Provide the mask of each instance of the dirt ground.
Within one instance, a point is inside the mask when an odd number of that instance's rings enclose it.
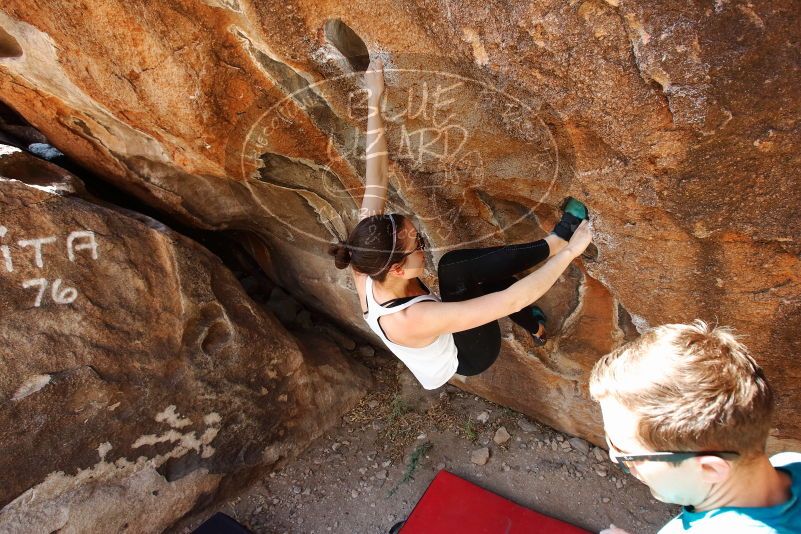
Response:
[[[435,392],[425,392],[393,358],[380,353],[367,359],[379,385],[353,410],[345,416],[339,426],[314,442],[302,455],[282,470],[273,473],[242,495],[217,508],[259,534],[387,533],[393,524],[407,517],[437,472],[443,468],[519,504],[596,532],[612,523],[634,534],[656,533],[678,510],[654,500],[645,486],[619,470],[602,451],[583,441],[529,420],[518,413],[486,401],[448,385]],[[486,454],[486,447],[490,456],[484,465],[473,463]]]

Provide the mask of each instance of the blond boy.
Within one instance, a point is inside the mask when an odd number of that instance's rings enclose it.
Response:
[[[762,370],[728,328],[710,326],[699,320],[689,325],[673,324],[658,327],[599,360],[593,369],[590,382],[591,395],[601,406],[611,459],[648,486],[655,497],[664,502],[683,505],[682,512],[660,530],[660,534],[691,533],[728,534],[801,533],[801,453],[784,453],[768,458],[765,450],[773,409],[773,394]],[[611,526],[605,533],[623,533],[621,529]]]

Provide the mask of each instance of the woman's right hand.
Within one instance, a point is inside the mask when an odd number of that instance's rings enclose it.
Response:
[[[586,249],[592,241],[592,234],[588,220],[584,220],[578,227],[569,241],[567,247],[571,252],[574,258],[580,256]]]

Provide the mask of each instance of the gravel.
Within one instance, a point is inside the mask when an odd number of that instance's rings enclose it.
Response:
[[[447,385],[433,396],[437,415],[445,405],[455,419],[451,427],[440,427],[434,417],[421,417],[419,425],[408,428],[407,443],[397,457],[394,438],[385,436],[383,428],[392,428],[387,419],[396,389],[388,395],[369,394],[362,409],[371,416],[357,421],[346,417],[294,459],[287,459],[278,470],[267,474],[242,494],[207,512],[223,511],[257,534],[387,533],[392,525],[408,516],[437,473],[444,469],[499,495],[538,512],[558,518],[595,533],[612,523],[636,534],[655,534],[677,510],[652,500],[648,488],[623,473],[609,459],[606,451],[540,424],[528,421],[525,417]],[[180,532],[188,534],[201,523],[202,518],[194,518]],[[412,454],[425,442],[414,438],[422,435],[431,448],[421,455]],[[373,362],[380,362],[383,357],[378,352]]]
[[[523,432],[530,433],[537,431],[539,428],[537,424],[531,422],[524,418],[520,418],[516,421],[518,426]]]
[[[577,437],[573,437],[568,440],[568,442],[573,449],[585,455],[589,453],[591,448],[590,444],[586,441],[582,439]]]

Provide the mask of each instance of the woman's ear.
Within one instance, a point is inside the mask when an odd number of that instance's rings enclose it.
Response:
[[[404,266],[405,262],[403,261],[392,265],[387,273],[396,276],[403,277],[405,273],[405,269]]]
[[[701,471],[701,476],[703,481],[709,483],[720,483],[726,480],[729,476],[731,472],[732,466],[731,462],[716,456],[700,456],[695,459]]]

